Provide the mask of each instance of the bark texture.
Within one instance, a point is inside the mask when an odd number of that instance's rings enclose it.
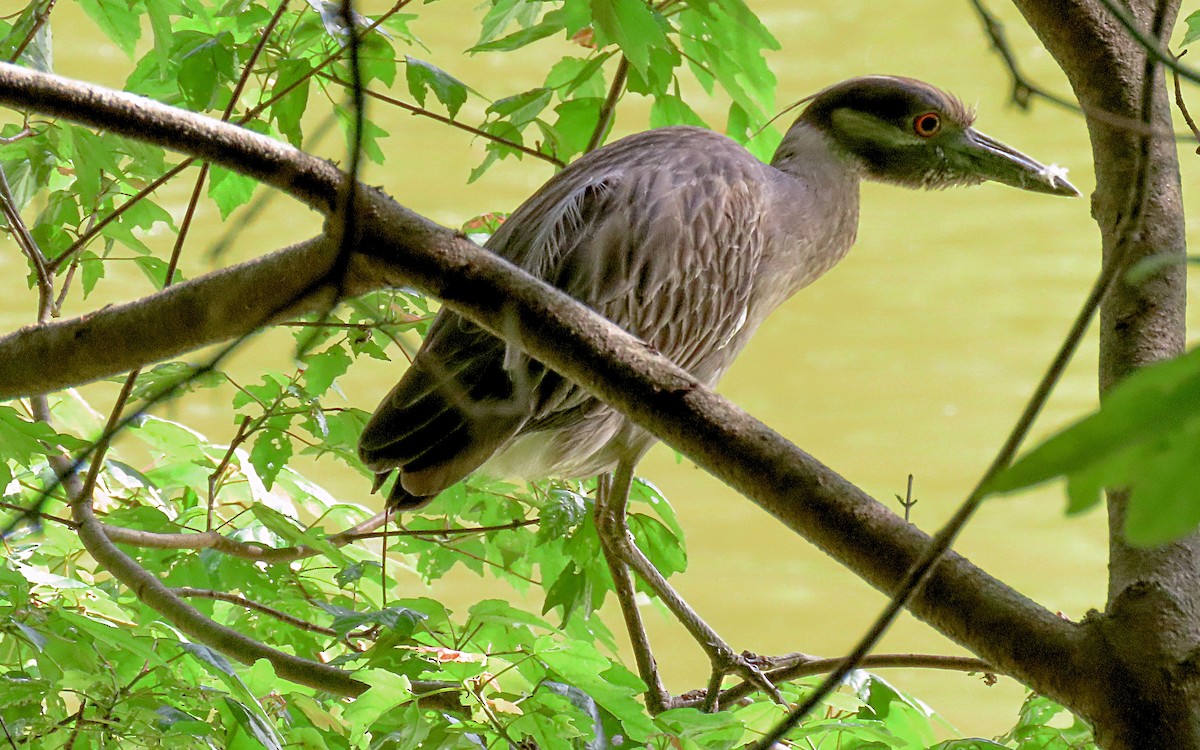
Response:
[[[1171,136],[1170,101],[1160,65],[1147,65],[1147,52],[1104,4],[1095,0],[1016,0],[1016,4],[1065,72],[1086,114],[1097,180],[1091,208],[1101,232],[1103,263],[1115,262],[1120,247],[1128,264],[1157,253],[1180,258],[1185,254],[1184,220],[1176,146]],[[1125,492],[1109,492],[1110,556],[1107,610],[1089,617],[1087,643],[1078,660],[1084,674],[1095,674],[1106,686],[1073,706],[1094,722],[1099,742],[1107,748],[1200,748],[1200,675],[1195,658],[1200,636],[1200,538],[1197,534],[1153,550],[1127,545],[1121,531],[1129,497]],[[1099,378],[1101,395],[1138,367],[1182,353],[1184,342],[1185,270],[1177,263],[1137,286],[1118,280],[1101,308]],[[1180,4],[1174,0],[1135,0],[1125,7],[1139,29],[1153,37],[1168,39]],[[1155,70],[1149,101],[1144,101],[1143,86],[1148,68]],[[1137,195],[1138,172],[1145,168],[1145,195]],[[1139,126],[1147,116],[1153,137]]]

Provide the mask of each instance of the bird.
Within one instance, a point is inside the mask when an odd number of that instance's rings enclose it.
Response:
[[[994,181],[1030,191],[1077,197],[1062,168],[1044,165],[974,129],[974,112],[953,96],[921,80],[871,74],[834,84],[807,98],[768,164],[728,137],[699,127],[670,126],[627,136],[583,156],[559,172],[512,213],[484,247],[605,316],[709,386],[715,385],[771,311],[836,265],[849,252],[858,231],[860,182],[871,180],[924,190]],[[652,436],[613,408],[507,342],[451,310],[443,308],[432,323],[423,344],[397,385],[385,396],[362,431],[359,449],[364,464],[377,475],[376,489],[394,472],[387,506],[394,511],[417,509],[474,471],[499,478],[575,478],[616,473],[614,492],[627,494],[634,466],[653,442]],[[635,549],[617,539],[615,555],[645,576]],[[604,528],[623,539],[623,498],[616,498],[618,521]]]

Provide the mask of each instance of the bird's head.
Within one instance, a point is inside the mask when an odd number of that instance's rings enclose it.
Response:
[[[814,95],[796,123],[819,129],[836,149],[859,163],[865,177],[915,188],[937,189],[992,180],[1027,190],[1076,197],[1079,193],[1065,178],[1065,169],[1044,165],[972,128],[974,113],[954,97],[930,85],[914,79],[889,76],[865,76],[841,82]]]

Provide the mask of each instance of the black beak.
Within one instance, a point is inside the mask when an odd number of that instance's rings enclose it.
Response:
[[[1066,170],[1055,165],[1045,166],[1033,159],[973,129],[967,129],[964,134],[966,138],[966,154],[975,167],[974,172],[979,177],[1030,191],[1066,196],[1079,197],[1079,191],[1066,180]]]

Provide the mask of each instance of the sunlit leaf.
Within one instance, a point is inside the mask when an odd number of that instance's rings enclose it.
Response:
[[[308,106],[312,64],[306,59],[285,59],[280,61],[272,88],[273,97],[279,97],[272,106],[271,115],[281,132],[293,146],[299,147],[303,144],[302,117]]]
[[[208,194],[220,211],[222,219],[227,219],[234,210],[249,202],[258,184],[256,180],[218,166],[213,165],[210,170]]]
[[[529,28],[523,29],[510,35],[474,46],[468,51],[473,52],[511,51],[552,35],[563,30],[562,24],[558,23],[546,22]]]
[[[250,459],[267,490],[271,489],[277,476],[287,463],[293,452],[292,442],[285,433],[276,429],[268,429],[261,432],[256,436],[250,455]]]
[[[132,60],[136,46],[139,39],[141,27],[138,15],[127,2],[116,2],[112,0],[78,0],[85,12],[97,25],[105,35],[111,40]]]
[[[425,106],[427,91],[432,91],[436,97],[446,108],[451,118],[455,117],[467,98],[467,87],[460,81],[439,68],[427,62],[406,56],[406,72],[409,91],[421,106]]]
[[[619,45],[634,71],[646,78],[649,74],[652,53],[656,50],[660,51],[673,50],[660,24],[660,17],[642,0],[591,0],[592,14],[599,37],[597,41],[601,44],[613,42]]]
[[[1185,18],[1187,30],[1183,38],[1180,43],[1180,47],[1186,47],[1198,39],[1200,39],[1200,11],[1194,11]]]

